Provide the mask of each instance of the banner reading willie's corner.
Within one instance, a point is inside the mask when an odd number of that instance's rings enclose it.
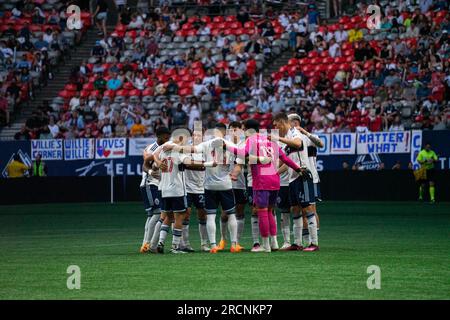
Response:
[[[120,138],[107,138],[103,139],[43,140],[19,141],[0,141],[0,170],[2,178],[6,178],[6,168],[16,154],[20,156],[22,162],[30,166],[39,152],[47,165],[49,176],[100,176],[108,175],[113,170],[115,176],[125,175],[130,176],[141,175],[142,153],[145,147],[154,142],[154,138],[138,138],[134,139]],[[342,170],[344,161],[350,167],[357,163],[360,170],[368,170],[391,169],[393,165],[400,163],[403,170],[407,170],[410,162],[417,167],[415,160],[424,143],[430,142],[433,150],[438,154],[437,169],[450,169],[450,131],[426,131],[412,130],[414,131],[346,133],[321,133],[317,135],[324,141],[324,147],[319,149],[317,161],[319,171],[330,170]],[[113,159],[113,168],[111,168],[111,159]]]

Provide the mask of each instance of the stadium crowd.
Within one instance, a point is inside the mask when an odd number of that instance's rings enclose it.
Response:
[[[54,71],[60,62],[69,54],[70,48],[79,43],[82,35],[90,25],[91,21],[89,13],[81,13],[81,19],[79,23],[80,30],[69,30],[66,25],[67,19],[66,11],[71,2],[64,3],[52,0],[28,1],[2,1],[0,15],[0,123],[8,125],[10,121],[10,114],[17,111],[17,107],[34,97],[35,90],[46,85],[53,77]]]
[[[124,7],[114,31],[97,41],[88,60],[74,70],[67,84],[57,97],[36,111],[17,135],[16,139],[132,136],[137,137],[152,136],[158,127],[167,126],[173,128],[184,126],[193,127],[194,120],[202,120],[206,128],[214,127],[217,122],[226,123],[253,118],[259,120],[262,127],[271,127],[272,115],[281,111],[296,112],[302,116],[304,128],[312,132],[346,132],[366,128],[373,131],[413,129],[445,129],[450,127],[448,100],[450,96],[450,55],[448,33],[450,26],[447,1],[385,1],[380,3],[382,15],[379,23],[372,30],[368,26],[367,1],[356,1],[357,12],[352,16],[342,16],[334,24],[321,19],[313,2],[302,11],[265,13],[244,7],[234,16],[187,16],[181,8],[163,6],[134,12]],[[263,76],[262,68],[286,50],[292,51],[292,58],[275,73]]]

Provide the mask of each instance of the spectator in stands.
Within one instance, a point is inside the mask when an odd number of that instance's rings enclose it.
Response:
[[[23,125],[20,130],[20,131],[15,134],[14,137],[15,140],[30,140],[31,138],[30,133],[26,126],[27,125]]]
[[[59,125],[55,123],[55,118],[54,116],[50,116],[49,119],[49,124],[47,126],[53,138],[55,138],[59,135],[60,131]]]
[[[384,85],[387,87],[392,87],[397,84],[399,84],[401,83],[401,79],[394,70],[390,70],[389,73],[389,74],[384,80]]]
[[[312,3],[308,5],[308,10],[307,14],[308,18],[308,31],[311,32],[313,31],[319,26],[320,22],[320,14],[317,9],[315,4],[312,4]]]
[[[26,165],[23,163],[19,154],[16,154],[11,162],[7,165],[6,169],[6,173],[8,178],[20,178],[24,177],[31,168]]]
[[[117,73],[115,73],[112,78],[107,81],[106,86],[108,90],[112,90],[115,91],[121,88],[123,83],[121,79],[119,77]]]
[[[181,127],[185,127],[187,123],[188,117],[186,113],[182,108],[182,104],[180,103],[178,103],[176,109],[172,109],[172,129],[180,128]]]
[[[106,55],[106,52],[103,46],[101,45],[100,41],[97,40],[91,52],[91,56],[95,58],[97,62],[102,62],[102,61]]]
[[[171,95],[177,95],[178,93],[179,88],[177,83],[171,78],[170,80],[169,78],[169,82],[166,89],[166,95],[170,96]]]
[[[108,5],[106,1],[107,0],[97,0],[97,3],[96,8],[93,15],[95,19],[97,26],[99,30],[100,31],[96,34],[105,38],[107,34],[106,25],[108,9]]]
[[[116,124],[115,129],[115,137],[126,137],[128,132],[127,129],[127,128],[122,117],[119,117],[118,123]]]

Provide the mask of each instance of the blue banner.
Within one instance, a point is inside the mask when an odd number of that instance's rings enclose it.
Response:
[[[47,164],[49,176],[102,176],[111,174],[111,161],[115,176],[126,175],[130,176],[141,175],[142,157],[133,144],[133,150],[129,149],[129,139],[112,139],[100,141],[100,145],[102,153],[101,158],[97,153],[101,151],[93,148],[97,142],[86,139],[78,140],[56,140],[50,144],[47,139],[43,142],[29,141],[6,141],[0,142],[0,170],[2,177],[6,177],[5,172],[7,166],[12,160],[14,156],[18,155],[24,163],[31,166],[33,153],[45,151],[46,158],[62,160],[44,160]],[[339,135],[331,134],[319,134],[325,143],[325,147],[319,150],[317,162],[319,171],[330,170],[341,170],[345,168],[361,170],[368,170],[391,169],[398,166],[402,169],[407,169],[413,166],[418,152],[425,143],[431,143],[432,148],[438,155],[437,169],[450,169],[450,131],[408,131],[408,136],[398,136],[391,138],[398,142],[407,139],[411,142],[409,153],[368,153],[359,155],[355,153],[338,155],[332,153],[333,148],[343,152],[348,152],[352,148],[356,148],[356,142],[358,135],[346,134]],[[390,138],[386,135],[387,139],[372,137],[389,143]],[[111,156],[120,157],[111,160]],[[112,150],[107,154],[102,154],[106,151]],[[355,143],[351,146],[353,138]]]

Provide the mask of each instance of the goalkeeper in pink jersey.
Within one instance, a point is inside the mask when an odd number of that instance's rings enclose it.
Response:
[[[257,211],[259,223],[259,227],[263,245],[260,252],[271,252],[269,235],[273,245],[276,243],[277,228],[275,218],[271,213],[277,202],[278,192],[280,188],[280,178],[277,172],[278,166],[278,160],[280,160],[293,169],[302,174],[303,170],[287,156],[276,143],[272,141],[265,135],[259,134],[259,124],[256,120],[250,119],[245,122],[244,126],[248,133],[254,132],[247,138],[244,149],[239,149],[229,144],[225,147],[230,151],[234,153],[239,157],[243,157],[248,158],[250,165],[253,178],[253,198]],[[275,244],[272,249],[278,249]]]

